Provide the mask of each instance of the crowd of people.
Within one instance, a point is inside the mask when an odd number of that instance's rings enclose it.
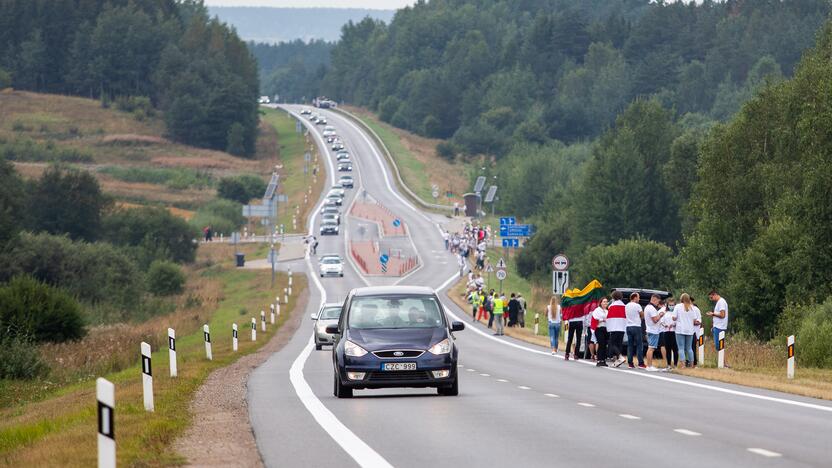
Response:
[[[503,336],[505,327],[525,327],[525,317],[528,304],[522,294],[512,292],[507,299],[506,294],[496,292],[493,288],[487,291],[481,286],[482,275],[477,274],[469,279],[468,293],[467,300],[471,306],[472,320],[477,321],[488,319],[488,327],[495,330],[494,335]]]
[[[485,269],[487,264],[486,247],[491,235],[490,226],[486,227],[481,227],[471,223],[466,223],[461,232],[455,233],[450,233],[447,231],[443,231],[443,236],[445,249],[456,255],[459,267],[460,274],[460,278],[464,276],[468,263],[469,259],[473,254],[475,265],[474,269],[481,271]]]
[[[679,296],[679,304],[673,297],[663,298],[652,294],[648,304],[642,308],[640,293],[632,292],[626,305],[621,291],[613,291],[611,297],[604,297],[591,313],[568,319],[568,336],[564,355],[565,359],[591,359],[599,368],[611,365],[618,367],[626,362],[630,368],[638,367],[651,371],[668,370],[679,365],[680,360],[684,367],[694,367],[699,364],[695,348],[698,338],[702,333],[702,314],[693,297],[686,293]],[[714,289],[708,296],[716,305],[707,315],[713,317],[713,339],[715,350],[719,351],[719,337],[721,332],[726,332],[728,325],[728,303]],[[559,296],[553,296],[545,311],[548,319],[551,353],[557,355],[561,326],[563,322]],[[667,365],[659,366],[655,356],[656,351],[660,351]],[[646,347],[643,340],[646,334]],[[625,335],[627,339],[625,348],[624,339]]]

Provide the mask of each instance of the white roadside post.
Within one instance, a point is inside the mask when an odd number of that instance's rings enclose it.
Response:
[[[141,342],[142,368],[143,392],[143,398],[145,410],[149,412],[154,412],[154,406],[153,383],[151,360],[151,346],[145,342]]]
[[[275,323],[275,306],[274,304],[270,304],[270,323],[273,324]]]
[[[288,288],[284,288],[284,303],[287,304],[288,304]]]
[[[787,340],[788,349],[787,370],[787,379],[794,379],[795,367],[795,335],[790,335]]]
[[[539,313],[537,312],[535,312],[534,323],[534,332],[536,336],[539,332]]]
[[[266,318],[265,313],[262,309],[261,311],[261,331],[266,332]]]
[[[209,324],[205,324],[203,328],[205,347],[206,357],[208,360],[212,360],[212,353]]]
[[[705,352],[704,341],[704,330],[700,327],[696,334],[697,334],[698,354],[697,358],[700,366],[704,365]]]
[[[257,331],[256,326],[256,319],[252,316],[251,323],[251,339],[252,341],[256,341],[256,335]]]
[[[278,297],[276,297],[275,304],[276,312],[279,317],[280,314],[280,306],[281,308],[280,302]]]
[[[718,368],[723,369],[725,366],[725,331],[720,331],[718,338]]]
[[[232,326],[232,350],[236,352],[238,349],[238,327],[236,323],[235,322]]]
[[[175,330],[171,328],[168,328],[169,359],[170,375],[172,377],[177,377],[178,373],[177,367],[176,350],[176,345]]]
[[[114,436],[114,409],[115,405],[114,392],[114,384],[103,378],[96,379],[96,392],[98,407],[97,411],[98,417],[98,468],[116,468],[116,448]]]

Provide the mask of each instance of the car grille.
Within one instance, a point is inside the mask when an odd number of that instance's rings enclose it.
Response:
[[[425,352],[418,350],[386,350],[382,351],[376,351],[372,353],[377,357],[383,359],[400,358],[413,358],[421,356]],[[396,355],[393,353],[403,353],[400,355]]]
[[[428,371],[389,371],[385,372],[370,372],[368,380],[373,381],[430,381],[430,377]]]

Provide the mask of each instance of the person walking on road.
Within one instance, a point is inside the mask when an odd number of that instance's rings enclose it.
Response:
[[[613,302],[609,305],[606,322],[609,336],[609,342],[608,357],[615,357],[614,366],[617,367],[621,366],[625,361],[622,355],[623,339],[626,328],[626,307],[623,301],[623,294],[619,291],[613,291],[612,296]]]
[[[691,367],[694,361],[693,342],[693,337],[696,331],[696,327],[701,323],[701,316],[698,317],[697,309],[694,308],[690,297],[686,292],[680,296],[681,303],[676,305],[673,312],[675,320],[676,339],[679,351],[680,357],[684,358],[685,363],[685,367]]]
[[[509,315],[508,323],[508,327],[516,327],[518,324],[518,319],[520,311],[520,304],[516,297],[515,293],[510,293],[510,299],[507,306]]]
[[[641,325],[641,320],[644,314],[641,305],[639,304],[640,296],[635,292],[630,295],[629,302],[625,305],[626,330],[628,342],[627,347],[627,360],[629,368],[634,368],[633,355],[637,355],[639,368],[645,368],[643,352],[643,337]]]
[[[673,309],[676,301],[672,298],[668,298],[667,303],[662,305],[661,310],[665,312],[660,322],[662,328],[662,332],[660,336],[660,345],[663,349],[663,351],[667,364],[667,370],[678,365],[679,356],[678,347],[675,336],[675,318],[673,314]]]
[[[596,358],[597,360],[596,366],[601,367],[607,367],[607,348],[608,336],[606,322],[609,304],[608,298],[604,297],[597,308],[592,313],[590,328],[592,331],[593,338],[597,344]]]
[[[551,298],[549,303],[546,308],[546,312],[548,323],[548,328],[551,350],[552,355],[557,355],[558,343],[562,320],[560,301],[560,296],[554,294]]]
[[[574,338],[575,343],[573,356],[575,360],[579,360],[579,352],[581,344],[584,318],[583,316],[577,316],[569,319],[567,323],[568,327],[568,335],[565,354],[565,360],[569,360],[571,347]]]
[[[715,303],[714,310],[706,313],[713,318],[712,332],[714,341],[715,351],[719,352],[719,338],[720,332],[725,332],[727,336],[728,320],[728,305],[726,300],[720,296],[716,289],[713,289],[709,294],[709,299]],[[724,366],[728,367],[726,359]]]
[[[659,341],[662,330],[662,326],[660,322],[665,313],[663,309],[659,311],[659,296],[655,294],[651,296],[650,303],[645,307],[644,312],[648,342],[648,348],[646,357],[647,365],[646,371],[656,372],[657,368],[653,366],[654,352],[659,346]]]
[[[504,313],[504,307],[503,298],[495,295],[494,304],[494,308],[493,313],[495,324],[495,335],[502,336],[504,333],[503,329],[504,325],[503,319]]]

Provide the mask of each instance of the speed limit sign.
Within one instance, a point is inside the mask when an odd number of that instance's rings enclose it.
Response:
[[[505,279],[507,276],[506,270],[502,269],[500,269],[496,271],[496,278],[501,281],[505,280]]]

